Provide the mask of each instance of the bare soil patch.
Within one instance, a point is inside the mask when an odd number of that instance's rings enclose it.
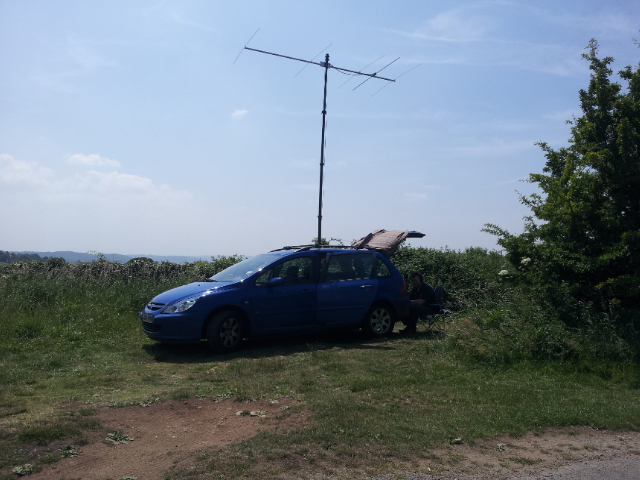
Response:
[[[241,403],[229,400],[221,401],[190,399],[185,401],[168,401],[144,407],[136,406],[100,409],[95,413],[103,427],[100,432],[95,434],[88,445],[80,446],[81,453],[75,457],[62,459],[58,462],[44,467],[42,471],[28,476],[29,480],[64,479],[102,480],[134,477],[138,480],[153,480],[162,479],[165,472],[173,468],[189,469],[200,455],[255,436],[260,431],[283,431],[300,426],[305,422],[306,414],[290,414],[288,409],[294,401],[287,399]],[[116,430],[131,438],[128,442],[114,445],[105,443],[106,433]]]
[[[63,459],[28,477],[32,480],[53,480],[68,479],[101,480],[134,477],[138,480],[156,480],[172,469],[189,470],[201,455],[223,449],[232,444],[253,437],[261,431],[284,432],[300,427],[309,421],[305,412],[290,413],[295,400],[263,401],[241,403],[230,400],[219,401],[190,399],[185,401],[168,401],[144,407],[101,408],[95,413],[103,427],[90,437],[89,444],[78,447],[82,451],[77,457]],[[614,460],[631,461],[632,468],[640,464],[640,432],[616,432],[596,430],[588,427],[569,427],[560,429],[549,429],[542,433],[529,433],[520,437],[500,437],[433,448],[427,452],[416,452],[416,459],[409,464],[404,463],[393,476],[383,475],[377,478],[446,479],[510,479],[555,478],[555,474],[568,466]],[[328,476],[300,471],[301,478],[359,478],[363,472],[345,471]],[[106,433],[116,430],[133,439],[125,443],[112,445],[105,443]]]

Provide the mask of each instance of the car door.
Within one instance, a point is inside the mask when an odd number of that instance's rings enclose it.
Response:
[[[373,302],[377,292],[377,280],[371,277],[375,257],[373,252],[335,252],[326,257],[321,281],[318,284],[318,324],[323,325],[356,324],[362,320]]]
[[[317,276],[316,255],[311,253],[285,260],[271,267],[256,277],[250,302],[253,315],[253,321],[252,325],[255,334],[262,335],[302,331],[313,329],[317,323],[316,311],[317,303]]]

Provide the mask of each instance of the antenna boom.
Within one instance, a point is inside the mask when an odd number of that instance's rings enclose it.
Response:
[[[313,64],[320,66],[325,66],[324,64],[317,62],[310,61],[297,58],[283,55],[265,51],[260,50],[251,48],[245,46],[244,48],[248,50],[280,57],[289,59],[303,62]]]
[[[304,62],[305,63],[317,65],[323,67],[333,68],[340,71],[369,77],[388,81],[395,82],[395,79],[391,79],[383,77],[377,75],[377,73],[370,74],[338,67],[328,64],[301,59],[293,57],[265,51],[244,46],[244,49],[288,59]]]

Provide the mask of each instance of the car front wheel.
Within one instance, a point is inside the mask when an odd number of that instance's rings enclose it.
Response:
[[[383,337],[391,333],[394,327],[395,321],[394,315],[391,309],[384,305],[373,305],[367,314],[363,326],[363,330],[367,335],[375,337]]]
[[[208,327],[206,336],[208,345],[211,350],[217,353],[226,353],[234,351],[240,348],[243,338],[243,327],[240,315],[232,311],[227,311],[215,315],[212,319]]]

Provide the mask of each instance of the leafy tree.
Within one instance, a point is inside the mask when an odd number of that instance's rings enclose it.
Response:
[[[485,225],[485,230],[499,236],[498,243],[508,251],[507,257],[523,276],[541,288],[541,293],[553,303],[555,308],[564,308],[566,323],[578,326],[584,320],[576,311],[624,312],[618,323],[628,322],[629,314],[637,319],[640,308],[640,70],[627,67],[618,73],[623,86],[612,79],[611,57],[598,58],[598,42],[591,40],[583,57],[590,63],[591,76],[588,89],[579,91],[582,115],[568,122],[571,126],[570,146],[554,149],[544,142],[539,143],[547,159],[542,173],[531,174],[528,181],[537,184],[542,193],[520,198],[521,202],[532,210],[532,216],[525,218],[524,234],[513,235],[495,225]]]

